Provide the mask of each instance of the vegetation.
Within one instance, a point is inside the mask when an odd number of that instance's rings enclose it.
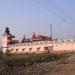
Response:
[[[60,59],[66,58],[66,57],[70,55],[64,54],[58,54],[60,55],[54,54],[34,54],[20,55],[11,55],[10,52],[6,52],[6,54],[3,54],[1,51],[0,53],[0,75],[16,75],[17,74],[12,71],[16,70],[17,69],[15,68],[20,69],[24,67],[24,69],[28,67],[30,67],[34,65],[35,64],[41,63],[44,62],[56,61]],[[20,75],[19,73],[18,75]],[[13,73],[14,73],[15,74],[13,74]],[[22,75],[22,74],[21,73],[21,75]]]

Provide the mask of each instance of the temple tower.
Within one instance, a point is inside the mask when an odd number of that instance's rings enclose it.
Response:
[[[10,34],[9,28],[7,26],[5,30],[5,31],[2,37],[2,42],[3,40],[2,44],[3,48],[3,53],[5,53],[8,48],[8,37]]]

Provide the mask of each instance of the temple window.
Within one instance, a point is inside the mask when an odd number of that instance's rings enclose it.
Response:
[[[24,48],[21,50],[24,51],[26,49]]]
[[[44,47],[44,50],[48,50],[48,47]]]
[[[40,47],[38,47],[37,50],[38,52],[40,49]]]
[[[29,48],[29,51],[33,50],[31,49],[33,48]]]
[[[15,50],[18,51],[18,48]]]
[[[53,50],[53,46],[46,46],[48,47],[44,47],[44,50]]]
[[[11,51],[15,50],[13,49],[12,47]]]

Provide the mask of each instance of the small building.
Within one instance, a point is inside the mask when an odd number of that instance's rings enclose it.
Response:
[[[53,39],[51,37],[42,35],[36,35],[34,32],[32,36],[32,41],[51,41]]]

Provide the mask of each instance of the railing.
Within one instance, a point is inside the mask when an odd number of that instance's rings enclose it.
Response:
[[[56,40],[52,41],[38,41],[32,42],[20,43],[14,44],[10,44],[9,47],[12,46],[10,47],[17,46],[29,46],[34,45],[32,46],[36,45],[40,45],[51,44],[55,44],[68,43],[75,43],[75,40],[59,40],[55,41]]]

